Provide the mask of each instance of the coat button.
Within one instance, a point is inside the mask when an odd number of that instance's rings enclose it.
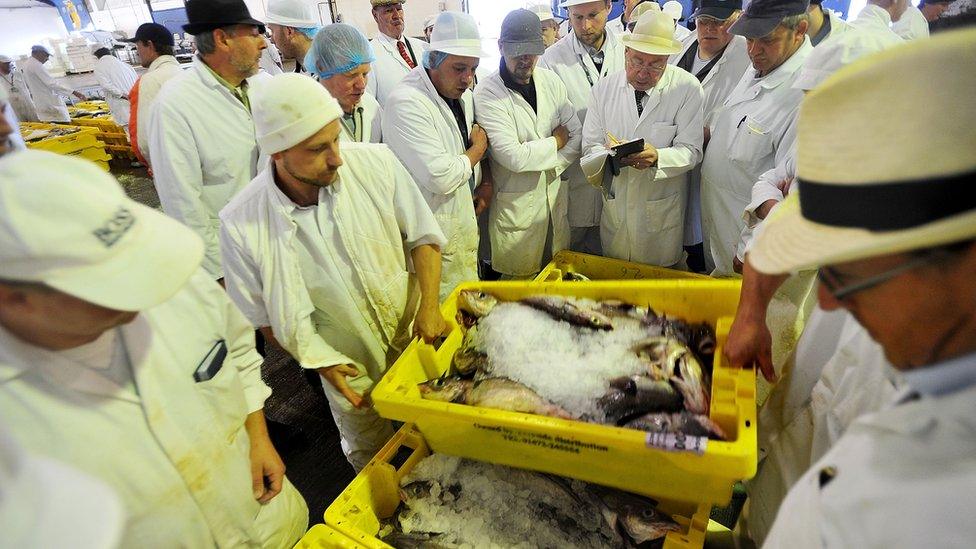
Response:
[[[824,488],[828,484],[835,478],[837,474],[837,469],[833,466],[828,466],[821,469],[819,473],[819,484],[820,488]]]

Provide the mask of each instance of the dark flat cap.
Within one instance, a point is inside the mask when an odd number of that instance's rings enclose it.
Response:
[[[774,30],[784,18],[806,13],[810,0],[752,0],[745,8],[744,12],[739,18],[729,29],[729,33],[750,38],[757,38],[765,36]]]

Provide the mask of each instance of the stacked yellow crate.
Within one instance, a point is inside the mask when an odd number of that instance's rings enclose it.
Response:
[[[107,103],[103,101],[80,102],[69,108],[69,113],[72,118],[71,123],[76,126],[93,128],[98,131],[98,139],[104,143],[106,150],[112,157],[134,159],[127,133],[124,128],[117,124],[110,116]]]
[[[48,151],[64,155],[81,157],[96,163],[105,171],[109,171],[109,162],[111,155],[106,152],[105,144],[98,139],[98,131],[94,128],[70,126],[56,124],[34,123],[20,123],[20,130],[28,148]]]

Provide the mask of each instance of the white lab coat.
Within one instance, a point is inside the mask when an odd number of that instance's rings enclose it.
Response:
[[[95,63],[94,74],[96,80],[103,90],[113,118],[116,124],[126,128],[129,124],[130,106],[128,96],[131,89],[138,78],[133,68],[112,55],[105,55]]]
[[[489,135],[491,166],[495,193],[488,220],[492,252],[492,266],[498,272],[512,276],[526,276],[540,271],[548,229],[552,226],[552,254],[565,248],[569,245],[568,192],[559,175],[579,159],[582,129],[562,82],[552,71],[536,67],[533,77],[536,94],[537,111],[533,109],[521,95],[508,88],[497,71],[477,85],[474,97],[478,122]],[[563,124],[569,132],[569,140],[561,150],[557,150],[553,130]]]
[[[150,108],[162,87],[166,82],[182,73],[180,65],[174,56],[167,55],[158,57],[150,65],[145,73],[139,78],[138,99],[136,118],[138,148],[143,157],[150,162],[149,129]]]
[[[954,372],[960,377],[938,397],[925,394],[912,401],[910,380],[888,408],[862,416],[851,424],[829,452],[813,465],[794,486],[783,503],[764,546],[769,548],[872,547],[898,548],[937,547],[970,547],[976,535],[976,524],[971,513],[976,501],[976,389],[972,383],[974,355],[961,358],[969,372]],[[947,375],[933,371],[924,374]]]
[[[396,41],[380,32],[370,42],[375,60],[372,65],[367,85],[367,90],[374,95],[379,104],[385,106],[389,95],[411,70],[399,52]],[[422,67],[423,52],[429,50],[429,43],[404,35],[402,39],[408,47],[408,56],[412,52],[416,67]]]
[[[805,59],[813,49],[806,37],[799,49],[779,67],[761,79],[755,79],[755,68],[747,69],[710,124],[711,136],[702,165],[702,219],[706,265],[717,275],[729,275],[733,273],[732,265],[745,225],[742,215],[745,207],[750,201],[752,188],[762,174],[776,165],[788,152],[795,129],[794,121],[803,95],[800,90],[793,89],[792,84]]]
[[[206,248],[203,266],[217,279],[223,277],[218,238],[219,221],[218,213],[256,174],[259,155],[253,122],[249,111],[210,71],[199,58],[195,58],[193,67],[164,85],[150,109],[149,144],[155,183],[163,210],[192,229],[203,238]]]
[[[22,71],[18,68],[12,68],[10,73],[6,75],[0,75],[0,86],[5,92],[7,96],[7,100],[20,121],[29,122],[34,122],[38,121],[37,113],[32,99],[26,85]]]
[[[899,36],[906,41],[916,40],[929,37],[930,33],[928,21],[918,8],[909,3],[907,8],[898,21],[892,24],[892,30]]]
[[[688,29],[680,24],[675,24],[674,39],[680,42],[683,42],[692,36],[697,34],[696,33]]]
[[[747,51],[745,38],[734,35],[720,58],[700,82],[704,93],[703,114],[705,127],[710,124],[712,116],[721,106],[740,80],[744,72],[751,64]],[[689,175],[688,194],[685,214],[684,245],[689,246],[703,242],[701,223],[701,164],[694,166]],[[698,44],[697,33],[693,33],[684,40],[682,51],[669,58],[669,64],[677,64],[690,48]]]
[[[378,143],[382,142],[382,108],[373,96],[367,91],[362,97],[354,115],[361,132],[361,138],[360,142],[369,143]],[[341,128],[340,141],[357,141],[356,136],[351,133],[345,124],[340,124]]]
[[[136,320],[116,330],[123,362],[128,363],[128,382],[122,382],[58,353],[34,347],[0,329],[0,414],[27,448],[36,453],[63,460],[107,483],[121,498],[128,517],[121,547],[280,547],[293,544],[304,532],[307,521],[307,506],[289,481],[269,504],[262,506],[252,496],[250,442],[244,423],[247,415],[262,408],[271,391],[260,379],[261,358],[254,349],[253,330],[218,285],[201,270],[174,297],[139,314]],[[217,342],[226,343],[227,355],[220,369],[210,381],[194,382],[194,373]]]
[[[701,160],[703,135],[702,109],[703,91],[697,79],[682,69],[668,65],[656,86],[648,91],[642,114],[638,117],[634,89],[623,70],[609,76],[594,86],[586,120],[584,124],[582,169],[585,174],[600,181],[607,157],[608,132],[624,142],[639,138],[658,149],[658,166],[642,170],[625,166],[612,183],[613,198],[604,198],[601,225],[601,240],[604,253],[609,257],[665,267],[683,266],[684,215],[687,196],[687,173]]]
[[[623,14],[620,15],[606,22],[606,29],[618,35],[628,32],[626,26],[623,21]]]
[[[884,34],[903,40],[891,27],[892,23],[889,13],[884,9],[878,6],[871,4],[867,4],[859,13],[855,19],[849,22],[850,26],[856,28],[860,28]]]
[[[425,244],[446,245],[445,240],[414,181],[385,145],[342,143],[341,150],[343,161],[336,184],[320,191],[320,202],[313,212],[303,212],[277,188],[270,163],[221,213],[221,244],[226,270],[227,292],[255,327],[270,326],[279,343],[305,368],[313,369],[342,364],[355,365],[363,375],[350,381],[355,391],[368,391],[411,340],[410,328],[420,296],[413,276],[408,271],[408,251]],[[356,469],[362,468],[392,433],[388,423],[380,419],[372,409],[355,410],[329,383],[324,383],[347,456]],[[296,218],[299,213],[314,215],[321,244],[310,248]],[[318,265],[316,258],[323,255],[332,258],[328,265]]]
[[[72,96],[73,90],[52,77],[38,60],[29,56],[21,65],[25,83],[33,100],[38,119],[43,122],[70,122],[70,118],[63,99],[58,95]]]
[[[539,62],[539,66],[550,69],[558,75],[566,87],[569,100],[576,109],[579,121],[584,124],[591,95],[591,89],[599,80],[624,68],[624,49],[619,37],[614,32],[608,31],[603,45],[604,59],[602,70],[598,72],[589,55],[574,33],[566,35],[546,50]],[[600,192],[588,183],[580,168],[574,165],[565,171],[569,184],[569,224],[571,228],[584,227],[594,227],[600,224],[602,205],[602,198]]]
[[[383,138],[409,172],[419,187],[447,240],[446,246],[442,249],[441,300],[445,299],[458,284],[478,279],[477,260],[479,237],[471,190],[481,183],[481,163],[472,167],[465,153],[467,145],[462,144],[459,128],[451,109],[439,95],[424,68],[418,65],[389,96],[384,109]],[[473,93],[468,89],[461,98],[469,134],[474,121]]]
[[[6,89],[0,86],[0,104],[4,104],[4,108],[0,112],[0,116],[5,117],[7,122],[14,131],[7,138],[10,147],[15,150],[21,150],[25,148],[25,144],[19,131],[17,131],[19,124],[17,114],[9,100]]]

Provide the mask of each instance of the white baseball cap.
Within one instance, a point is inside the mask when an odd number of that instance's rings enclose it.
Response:
[[[0,55],[0,63],[9,63],[13,62],[13,59],[5,55]]]
[[[321,27],[322,23],[316,3],[312,0],[268,0],[266,13],[263,23],[268,24],[274,24],[296,28],[304,28]]]
[[[320,84],[308,76],[296,73],[285,73],[258,80],[250,92],[252,112],[258,144],[263,152],[268,155],[286,150],[302,142],[321,130],[327,125],[342,116],[343,112],[337,100]]]
[[[490,57],[493,55],[482,49],[481,37],[476,21],[470,14],[451,11],[444,11],[437,16],[430,39],[430,51],[438,51],[449,54],[465,57]]]
[[[87,160],[40,151],[27,150],[9,154],[0,159],[0,279],[41,283],[87,302],[120,311],[140,311],[161,303],[173,296],[199,267],[203,257],[203,242],[192,230],[160,212],[129,199],[115,179]]]
[[[605,3],[604,0],[563,0],[559,5],[560,7],[567,8],[573,6],[590,3],[598,1]]]
[[[976,131],[976,71],[957,68],[976,65],[976,28],[943,33],[928,40],[912,42],[861,59],[835,73],[805,97],[798,118],[797,189],[769,215],[749,254],[750,263],[761,272],[772,274],[786,273],[968,240],[976,237],[976,201],[971,185],[976,172]]]

